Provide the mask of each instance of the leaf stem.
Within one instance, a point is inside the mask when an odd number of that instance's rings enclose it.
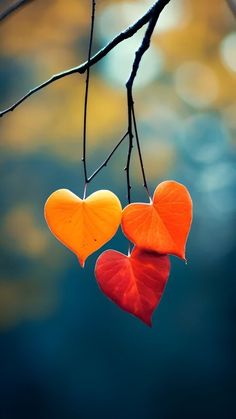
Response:
[[[126,168],[125,166],[127,185],[127,199],[129,204],[131,201],[131,188],[130,173],[130,169],[131,157],[133,146],[133,141],[132,120],[132,111],[133,101],[132,94],[132,90],[127,87],[127,96],[128,116],[128,130],[129,142],[127,159]]]
[[[83,199],[83,200],[86,199],[87,188],[88,182],[85,182],[84,185]]]
[[[92,0],[91,26],[88,53],[88,67],[86,71],[86,82],[84,104],[84,111],[83,132],[83,153],[82,158],[84,173],[84,177],[85,185],[87,186],[88,181],[87,170],[86,151],[87,133],[87,119],[88,97],[89,90],[90,70],[90,66],[91,54],[93,38],[94,26],[95,14],[96,4],[96,0]],[[87,187],[85,187],[84,190],[84,199],[86,196],[86,191]]]
[[[149,200],[151,200],[151,198],[149,190],[147,183],[144,166],[143,161],[143,159],[140,144],[138,132],[136,120],[134,108],[134,104],[133,103],[132,110],[132,114],[134,126],[136,142],[137,146],[140,163],[143,180],[143,185],[147,193]]]

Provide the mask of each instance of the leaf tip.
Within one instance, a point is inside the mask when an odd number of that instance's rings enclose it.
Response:
[[[77,256],[80,264],[81,268],[84,268],[85,264],[85,259],[80,257],[81,256]]]
[[[187,261],[186,256],[185,249],[181,250],[180,250],[175,253],[176,257],[177,256],[185,262]]]
[[[147,326],[150,328],[152,328],[152,319],[151,317],[147,317],[143,318],[145,317],[140,317],[140,318],[145,324]]]

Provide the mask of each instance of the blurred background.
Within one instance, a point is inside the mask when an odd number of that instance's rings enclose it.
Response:
[[[102,250],[88,258],[84,271],[80,267],[75,256],[51,235],[44,220],[43,209],[47,197],[57,188],[67,188],[80,195],[84,189],[81,156],[84,86],[84,76],[75,75],[62,79],[32,97],[0,121],[1,260],[0,269],[0,419],[44,419],[137,418],[157,419],[234,418],[235,374],[233,361],[235,346],[236,172],[236,33],[235,18],[225,0],[172,0],[160,17],[150,49],[143,59],[135,85],[134,93],[138,125],[147,177],[152,191],[163,179],[174,179],[184,183],[190,190],[194,205],[194,220],[187,248],[188,266],[173,256],[171,274],[162,300],[154,315],[152,329],[118,308],[99,291],[93,272],[96,259]],[[57,72],[74,66],[86,60],[90,22],[90,0],[35,0],[0,23],[0,100],[1,110],[10,105],[28,90]],[[130,73],[135,51],[142,40],[143,31],[121,44],[92,69],[89,102],[88,149],[88,167],[90,173],[100,164],[126,130],[127,119],[125,83]],[[114,36],[144,14],[153,0],[98,0],[93,52],[102,47]],[[116,155],[88,188],[88,194],[100,188],[113,190],[126,206],[126,185],[124,169],[127,153],[127,143],[123,143]],[[132,200],[147,200],[142,186],[137,156],[135,152],[132,161]],[[127,242],[120,232],[105,247],[127,252]],[[13,2],[0,1],[1,11]]]

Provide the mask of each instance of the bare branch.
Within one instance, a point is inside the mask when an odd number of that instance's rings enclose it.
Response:
[[[6,9],[2,12],[0,14],[0,21],[2,21],[6,18],[10,16],[12,13],[17,11],[21,8],[22,8],[33,1],[34,0],[20,0],[18,1],[17,1],[13,4],[12,4]]]
[[[78,66],[72,68],[68,70],[58,73],[54,75],[50,78],[32,89],[22,97],[16,102],[8,108],[0,112],[0,117],[11,111],[12,111],[28,98],[40,90],[60,79],[70,75],[78,73],[82,74],[90,67],[98,62],[103,58],[116,46],[120,43],[127,39],[131,37],[148,22],[154,14],[159,16],[159,15],[166,5],[171,0],[157,0],[152,7],[148,10],[146,14],[144,15],[132,25],[128,28],[120,33],[103,48],[99,51],[91,58],[89,63],[87,61]]]
[[[150,45],[150,41],[156,24],[159,16],[160,15],[159,4],[162,3],[163,7],[168,4],[171,0],[164,0],[160,1],[154,6],[152,14],[146,31],[141,45],[139,49],[136,51],[135,58],[133,65],[132,71],[128,81],[127,80],[126,86],[128,90],[132,90],[133,85],[142,57],[144,54],[148,49]]]
[[[234,0],[226,0],[228,4],[228,5],[235,17],[236,17],[236,1]]]
[[[152,35],[156,24],[160,14],[163,9],[171,0],[163,0],[158,2],[153,6],[151,15],[148,26],[141,44],[139,48],[136,52],[131,74],[126,84],[127,92],[128,118],[128,123],[129,145],[127,161],[126,168],[125,168],[127,175],[127,187],[128,201],[130,204],[131,198],[130,169],[131,156],[133,145],[133,135],[132,122],[134,122],[134,125],[138,150],[141,168],[145,188],[150,199],[150,196],[146,180],[140,146],[135,117],[134,110],[134,104],[132,90],[134,81],[138,71],[140,63],[144,54],[148,49],[150,45]]]

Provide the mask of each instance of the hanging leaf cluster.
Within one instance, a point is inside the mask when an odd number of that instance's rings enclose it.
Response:
[[[124,234],[134,245],[132,251],[125,255],[115,250],[107,250],[100,255],[95,265],[95,275],[102,292],[124,310],[134,315],[150,326],[153,312],[158,305],[163,294],[170,270],[170,264],[169,255],[175,255],[185,260],[185,253],[186,243],[192,220],[192,201],[189,193],[185,186],[175,181],[165,181],[158,185],[150,203],[131,203],[122,210],[119,198],[109,190],[99,190],[83,200],[67,189],[60,189],[51,194],[45,205],[45,219],[52,233],[77,256],[81,266],[83,267],[87,258],[111,239],[117,231],[120,223]]]
[[[84,103],[83,123],[82,158],[84,174],[84,195],[82,199],[67,189],[60,189],[51,194],[45,205],[45,216],[47,224],[54,235],[77,256],[79,263],[83,268],[87,258],[93,253],[99,249],[114,236],[120,225],[124,234],[133,246],[132,250],[125,255],[115,250],[107,250],[99,256],[95,268],[95,274],[98,284],[103,292],[120,307],[150,325],[153,312],[159,303],[169,276],[170,268],[169,254],[185,259],[185,249],[192,219],[192,203],[190,195],[185,186],[174,181],[165,181],[158,185],[151,200],[146,178],[135,113],[133,94],[133,85],[143,56],[150,46],[152,36],[160,14],[170,0],[156,0],[146,13],[134,23],[111,40],[107,45],[92,56],[92,47],[95,17],[96,0],[91,0],[91,21],[87,61],[78,66],[54,75],[47,80],[30,90],[12,105],[0,112],[0,117],[15,109],[32,95],[55,81],[75,73],[80,74],[86,73]],[[140,45],[135,53],[131,73],[126,83],[127,95],[127,129],[122,137],[101,165],[89,176],[87,169],[87,125],[90,67],[102,59],[119,43],[131,37],[146,25],[146,29]],[[118,148],[128,138],[128,149],[125,169],[126,175],[128,205],[123,209],[117,196],[110,191],[102,190],[96,192],[86,198],[87,186],[94,178],[107,164]],[[131,194],[130,167],[132,151],[134,147],[134,138],[137,148],[144,187],[150,199],[150,203],[131,203]]]

